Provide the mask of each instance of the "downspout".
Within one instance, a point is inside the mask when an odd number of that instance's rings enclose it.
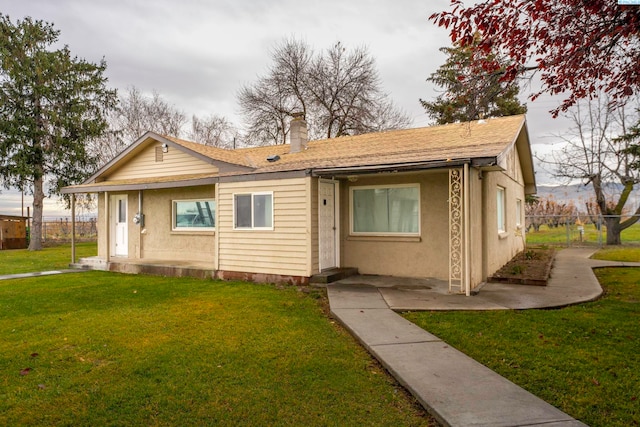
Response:
[[[469,176],[469,164],[465,162],[463,172],[464,196],[464,206],[463,210],[464,218],[464,274],[465,290],[466,296],[470,296],[471,289],[470,288],[470,246],[470,197],[469,193],[470,189]]]

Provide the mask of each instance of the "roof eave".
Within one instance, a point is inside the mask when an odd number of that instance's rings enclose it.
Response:
[[[356,175],[389,172],[412,171],[435,169],[444,169],[454,167],[459,167],[465,164],[472,164],[475,159],[465,158],[467,159],[439,160],[433,161],[415,162],[375,165],[349,166],[341,167],[319,168],[311,168],[311,175],[317,177],[349,175]]]
[[[220,181],[218,177],[210,177],[206,178],[196,178],[192,179],[158,182],[134,183],[114,183],[107,181],[100,183],[92,183],[65,187],[61,189],[61,194],[93,193],[97,193],[109,191],[127,191],[144,190],[159,189],[200,186],[215,184]]]

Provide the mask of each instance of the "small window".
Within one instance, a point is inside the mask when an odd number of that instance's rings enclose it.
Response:
[[[273,229],[273,193],[250,193],[246,194],[234,194],[234,229]]]
[[[188,230],[215,230],[215,216],[216,204],[215,200],[178,200],[173,202],[173,225],[172,229],[175,231]]]
[[[408,185],[359,187],[352,187],[350,192],[351,204],[351,234],[389,235],[420,235],[420,193],[418,183]]]
[[[118,199],[118,223],[126,223],[127,221],[127,204],[126,200],[122,199]]]
[[[516,226],[518,226],[518,227],[522,225],[522,201],[521,199],[517,199],[516,202]]]
[[[506,224],[505,211],[506,213],[505,205],[506,201],[505,194],[505,188],[501,187],[497,187],[497,220],[498,232],[506,232]]]

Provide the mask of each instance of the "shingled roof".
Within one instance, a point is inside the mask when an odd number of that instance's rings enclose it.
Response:
[[[219,177],[238,175],[252,175],[279,172],[303,171],[313,174],[322,174],[318,171],[348,171],[354,169],[365,170],[369,168],[384,169],[409,168],[421,165],[431,167],[445,167],[481,159],[496,160],[510,148],[516,144],[523,165],[526,184],[536,186],[524,115],[518,115],[477,121],[411,129],[389,131],[311,141],[307,145],[307,149],[291,154],[289,144],[235,149],[222,149],[172,137],[158,135],[151,132],[147,133],[84,183],[94,182],[95,178],[137,152],[143,145],[152,140],[174,144],[198,157],[230,165],[219,173]],[[277,156],[276,162],[267,158]]]
[[[525,116],[520,115],[470,122],[402,130],[397,130],[313,141],[309,142],[306,150],[291,154],[289,145],[280,145],[229,150],[206,146],[174,138],[166,137],[177,144],[211,158],[252,168],[254,173],[274,172],[323,168],[341,168],[423,162],[452,161],[466,159],[497,157],[507,148],[514,144],[525,124]],[[281,158],[275,162],[268,162],[267,157],[277,155]]]

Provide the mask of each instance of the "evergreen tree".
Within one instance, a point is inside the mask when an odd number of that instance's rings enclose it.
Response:
[[[503,82],[501,78],[502,74],[498,72],[488,73],[473,62],[473,50],[480,39],[476,38],[476,44],[469,46],[462,46],[446,47],[439,49],[448,56],[446,62],[426,80],[443,89],[443,93],[432,102],[420,100],[430,117],[438,124],[452,123],[458,121],[467,121],[487,118],[522,114],[526,112],[526,106],[520,103],[518,99],[519,87],[515,82]],[[501,62],[497,55],[491,55],[487,60],[491,62]]]
[[[51,47],[58,41],[59,31],[54,29],[52,24],[29,18],[12,23],[8,16],[0,14],[0,180],[5,188],[13,187],[33,192],[33,220],[29,250],[41,249],[42,216],[46,182],[49,194],[55,194],[63,186],[78,183],[94,170],[96,159],[86,151],[86,141],[101,135],[107,127],[105,113],[116,106],[116,91],[107,89],[104,74],[106,64],[103,59],[98,65],[72,56],[67,46],[55,50]]]

